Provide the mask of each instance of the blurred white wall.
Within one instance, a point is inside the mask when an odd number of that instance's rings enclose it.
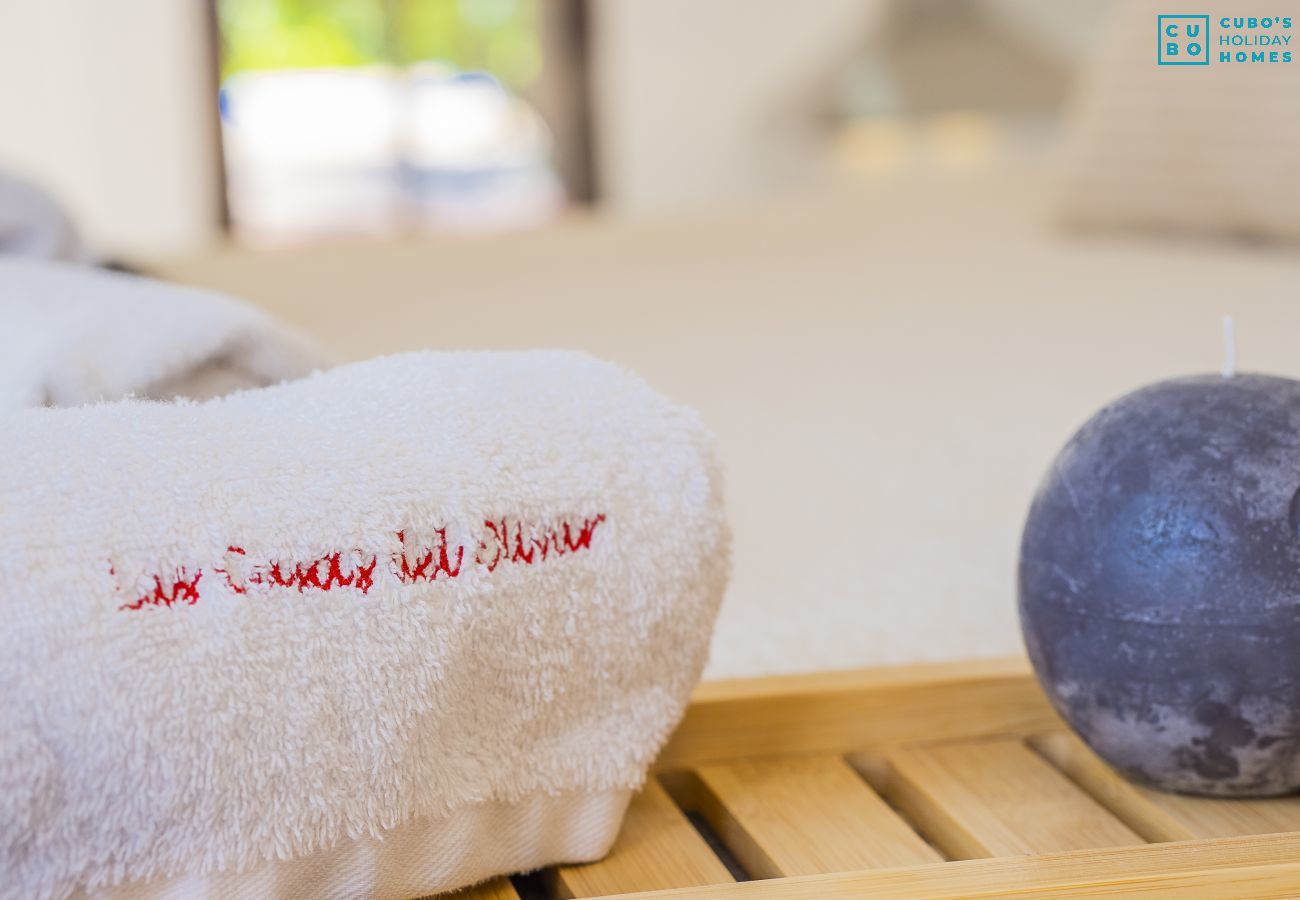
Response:
[[[910,0],[818,0],[808,3],[768,0],[592,0],[592,46],[593,100],[598,182],[608,208],[617,213],[654,214],[684,207],[713,205],[805,183],[817,177],[823,158],[837,76],[872,39],[892,4]],[[1067,66],[1080,65],[1095,46],[1115,0],[970,0],[992,23]],[[935,71],[935,78],[961,78],[961,71]]]
[[[597,0],[592,4],[592,42],[593,108],[599,185],[608,208],[619,213],[651,213],[733,199],[806,176],[818,140],[815,103],[818,86],[863,42],[881,6],[876,0],[819,0],[811,4],[784,0]]]
[[[157,257],[187,251],[213,238],[217,229],[219,201],[215,110],[204,5],[200,0],[18,0],[0,4],[0,167],[28,176],[54,192],[70,209],[74,219],[96,251],[131,256]]]

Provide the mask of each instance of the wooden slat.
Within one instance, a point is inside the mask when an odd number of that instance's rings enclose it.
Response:
[[[636,895],[643,900],[677,898],[684,900],[839,900],[868,897],[874,900],[955,900],[959,898],[1034,897],[1066,898],[1108,896],[1218,900],[1295,897],[1300,880],[1300,835],[1287,834],[1134,846],[1002,859],[980,859],[883,870],[795,877]],[[631,900],[631,894],[617,900]]]
[[[510,881],[503,877],[490,880],[478,885],[449,894],[443,895],[446,900],[520,900],[519,896]]]
[[[610,853],[605,859],[591,864],[558,868],[555,873],[557,894],[561,897],[593,897],[608,894],[730,882],[732,877],[658,782],[652,777],[641,792],[631,801],[619,835]]]
[[[1300,796],[1262,799],[1223,799],[1194,797],[1161,792],[1126,781],[1095,754],[1073,733],[1057,732],[1033,739],[1031,743],[1037,750],[1144,838],[1153,841],[1169,841],[1272,833],[1300,830]]]
[[[880,786],[909,819],[949,857],[957,859],[1043,853],[1141,843],[1143,839],[1018,739],[959,743],[896,750],[887,754],[888,782]]]
[[[840,753],[913,741],[1006,735],[1027,736],[1063,727],[1038,687],[1024,659],[1010,659],[922,665],[705,683],[697,690],[683,720],[655,764],[660,771],[749,757],[822,752]]]
[[[703,814],[751,877],[766,878],[918,864],[942,860],[939,854],[927,844],[837,755],[780,758],[701,767],[696,772],[700,785],[698,801]]]

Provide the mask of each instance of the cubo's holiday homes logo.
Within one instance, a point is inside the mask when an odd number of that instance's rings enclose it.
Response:
[[[1158,64],[1164,66],[1207,66],[1213,61],[1224,64],[1275,64],[1292,62],[1292,18],[1288,16],[1222,16],[1211,22],[1211,16],[1198,14],[1167,14],[1157,16]]]
[[[1158,15],[1158,65],[1209,65],[1207,44],[1209,29],[1209,15]]]

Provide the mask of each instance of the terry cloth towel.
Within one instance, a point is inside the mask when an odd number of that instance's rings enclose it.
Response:
[[[624,806],[679,718],[702,668],[727,573],[728,539],[714,454],[698,419],[619,368],[571,352],[405,354],[339,368],[292,383],[195,404],[130,401],[72,409],[29,409],[8,415],[0,461],[0,897],[60,897],[82,890],[114,897],[408,897],[455,888],[501,873],[599,858],[616,835]]]
[[[63,263],[0,257],[0,329],[5,337],[5,350],[0,355],[0,411],[29,406],[72,406],[135,395],[160,399],[180,396],[203,399],[245,388],[258,387],[305,375],[321,364],[318,355],[306,340],[250,305],[223,296],[129,275]]]

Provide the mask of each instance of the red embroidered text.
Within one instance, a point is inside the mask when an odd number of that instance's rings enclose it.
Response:
[[[284,588],[302,593],[351,588],[367,594],[379,578],[387,577],[403,586],[458,578],[470,563],[491,572],[503,565],[530,566],[590,548],[597,529],[607,519],[603,513],[592,517],[541,525],[503,519],[485,521],[477,541],[452,542],[443,526],[422,537],[403,530],[395,533],[397,550],[386,554],[360,550],[336,551],[308,560],[255,559],[244,546],[230,545],[221,561],[207,566],[181,566],[167,578],[157,573],[144,576],[145,592],[119,606],[119,610],[195,605],[200,599],[199,584],[208,569],[234,594],[241,596]],[[117,575],[110,560],[110,574]]]

